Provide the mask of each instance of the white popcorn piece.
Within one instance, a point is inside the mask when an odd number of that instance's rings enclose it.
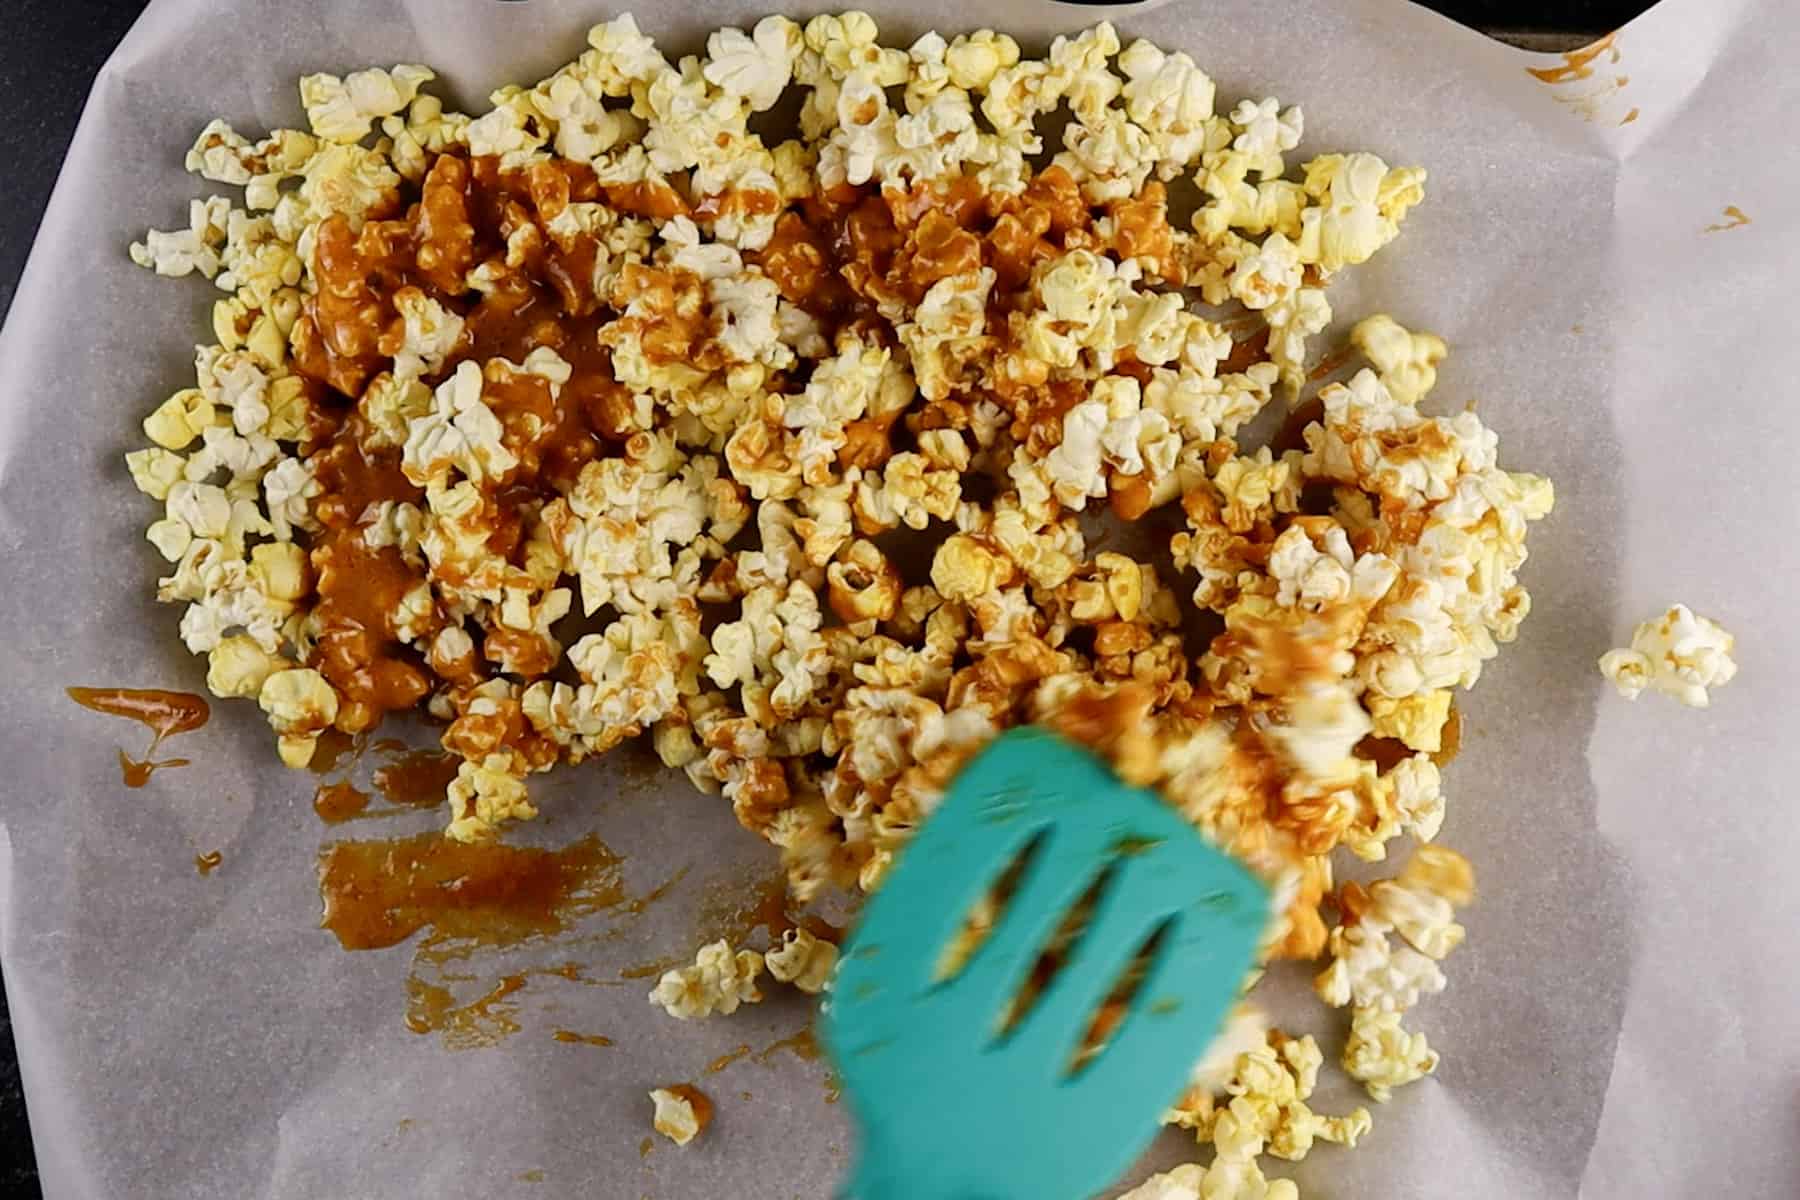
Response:
[[[1677,603],[1658,617],[1638,624],[1629,649],[1613,649],[1600,659],[1600,669],[1621,695],[1633,700],[1647,688],[1670,696],[1691,707],[1704,708],[1710,704],[1710,689],[1727,683],[1736,676],[1735,639],[1718,624]]]
[[[755,982],[764,965],[764,956],[751,950],[733,951],[727,942],[721,940],[700,948],[692,965],[666,972],[649,995],[650,1001],[672,1016],[683,1020],[707,1017],[715,1012],[728,1016],[742,1004],[761,1002],[763,997]]]
[[[320,734],[336,720],[339,706],[338,694],[318,671],[307,668],[291,668],[272,672],[264,679],[258,692],[259,703],[279,735],[279,748],[282,761],[291,768],[304,767],[310,760]]]
[[[412,102],[422,84],[435,78],[435,73],[421,65],[399,65],[391,70],[371,69],[355,72],[344,78],[323,74],[306,75],[300,82],[301,98],[313,133],[329,141],[345,143],[358,141],[368,134],[377,119],[399,112]]]
[[[784,934],[780,945],[765,954],[764,959],[771,977],[782,983],[788,983],[809,994],[817,994],[829,989],[838,958],[838,947],[804,929],[794,928]]]
[[[209,280],[217,275],[222,265],[220,254],[225,242],[230,208],[229,202],[221,196],[205,200],[195,200],[190,203],[189,227],[185,230],[169,231],[148,230],[144,242],[131,244],[130,256],[136,264],[166,277],[181,277],[197,271]]]
[[[707,47],[709,60],[703,69],[704,76],[727,94],[744,98],[754,112],[772,108],[791,79],[794,62],[805,45],[801,28],[785,17],[771,16],[759,21],[750,34],[731,28],[720,29],[709,37]]]
[[[1430,1047],[1424,1034],[1408,1032],[1401,1027],[1402,1012],[1358,1007],[1353,1011],[1350,1035],[1346,1043],[1342,1061],[1346,1073],[1363,1084],[1373,1100],[1384,1103],[1391,1098],[1393,1089],[1418,1080],[1435,1071],[1440,1056]]]

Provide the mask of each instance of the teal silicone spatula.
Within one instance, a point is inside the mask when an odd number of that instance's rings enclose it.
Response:
[[[846,946],[821,1027],[861,1132],[859,1158],[845,1194],[859,1200],[1069,1200],[1090,1196],[1117,1178],[1155,1135],[1160,1112],[1177,1097],[1237,995],[1270,914],[1268,889],[1149,791],[1124,784],[1096,757],[1044,730],[1026,727],[1003,734],[966,767],[891,870]],[[946,949],[996,882],[1023,855],[1026,862],[990,931],[959,970],[942,979]],[[1027,1010],[1008,1026],[1013,1002],[1076,905],[1100,886],[1083,930]],[[1076,1062],[1095,1015],[1136,963],[1142,981],[1098,1053]]]

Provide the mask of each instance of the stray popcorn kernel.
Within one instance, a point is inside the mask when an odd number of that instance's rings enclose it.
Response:
[[[1521,578],[1530,527],[1554,507],[1550,481],[1502,467],[1496,433],[1436,392],[1445,342],[1378,313],[1353,324],[1344,354],[1360,358],[1275,447],[1238,441],[1271,404],[1298,400],[1333,314],[1331,282],[1391,246],[1424,193],[1425,172],[1355,150],[1299,159],[1306,115],[1266,94],[1223,99],[1201,63],[1098,23],[1034,56],[994,29],[889,46],[867,13],[715,30],[698,56],[672,59],[625,14],[592,28],[586,52],[544,79],[493,92],[486,112],[453,112],[422,65],[379,67],[300,80],[307,127],[254,138],[213,120],[187,148],[188,169],[226,188],[128,249],[147,270],[208,280],[216,296],[190,387],[146,402],[145,446],[124,455],[162,571],[155,585],[216,694],[257,699],[287,765],[307,765],[326,730],[363,736],[396,714],[425,713],[458,766],[444,798],[448,836],[480,842],[536,815],[532,777],[642,739],[773,849],[795,901],[879,884],[961,766],[1004,728],[1050,722],[1171,804],[1275,887],[1281,904],[1264,956],[1313,960],[1320,999],[1352,1013],[1346,1068],[1376,1094],[1429,1071],[1437,1056],[1397,1018],[1444,986],[1473,874],[1440,840],[1454,828],[1439,764],[1456,697],[1518,633],[1532,602]],[[1244,1014],[1169,1116],[1215,1145],[1216,1159],[1143,1184],[1137,1200],[1294,1198],[1257,1160],[1360,1139],[1368,1116],[1311,1113],[1318,1048]],[[761,973],[813,995],[829,989],[837,947],[798,929],[762,953],[716,941],[658,981],[650,1001],[685,1020],[761,1001]],[[1732,672],[1729,635],[1683,609],[1604,667],[1626,689],[1658,688],[1698,703]],[[1335,883],[1334,861],[1382,861],[1397,837],[1415,843],[1401,873],[1365,887]],[[678,1089],[658,1089],[658,1121],[690,1139],[706,1118]]]
[[[1738,671],[1732,656],[1736,639],[1715,622],[1695,614],[1684,605],[1676,604],[1660,616],[1637,625],[1629,648],[1609,650],[1599,661],[1600,670],[1624,698],[1636,699],[1646,688],[1670,696],[1690,707],[1705,708],[1711,703],[1709,689],[1727,684]]]
[[[713,1103],[705,1094],[690,1085],[674,1085],[670,1087],[653,1089],[649,1094],[654,1107],[653,1128],[679,1146],[686,1146],[696,1138],[711,1121],[714,1111]]]

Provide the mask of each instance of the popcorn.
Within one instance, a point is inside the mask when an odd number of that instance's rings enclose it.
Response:
[[[1621,695],[1633,700],[1647,688],[1670,696],[1691,707],[1704,708],[1711,702],[1708,689],[1730,682],[1738,668],[1732,656],[1736,640],[1718,624],[1677,603],[1659,617],[1637,625],[1629,649],[1613,649],[1600,658],[1600,669]]]
[[[649,995],[650,1001],[672,1016],[683,1020],[707,1017],[716,1012],[728,1016],[742,1004],[759,1003],[763,997],[755,982],[764,965],[764,956],[749,950],[733,951],[726,941],[721,940],[702,947],[697,953],[693,965],[665,972]]]
[[[292,668],[273,672],[264,679],[258,692],[258,701],[279,735],[279,746],[282,762],[291,767],[304,767],[310,760],[320,734],[336,720],[339,706],[338,694],[318,671],[305,668]]]
[[[197,271],[210,280],[221,268],[220,252],[225,242],[229,203],[223,197],[191,201],[188,229],[168,232],[149,230],[143,242],[130,245],[130,256],[136,264],[168,277],[181,277]]]
[[[649,1094],[654,1106],[653,1128],[679,1146],[686,1146],[703,1130],[711,1115],[711,1105],[701,1093],[689,1086],[675,1089],[655,1088]]]
[[[436,78],[435,72],[422,66],[400,65],[390,71],[372,69],[355,72],[342,79],[328,74],[316,74],[303,77],[300,83],[301,98],[314,134],[329,141],[346,143],[359,141],[368,134],[375,120],[399,112],[412,102],[422,84]]]
[[[1371,1098],[1383,1103],[1390,1099],[1393,1088],[1416,1081],[1433,1072],[1440,1060],[1423,1033],[1409,1033],[1401,1027],[1401,1012],[1359,1008],[1353,1012],[1350,1036],[1344,1048],[1343,1066],[1351,1077],[1363,1083]]]
[[[463,760],[447,794],[453,818],[446,830],[447,836],[460,841],[479,841],[504,821],[531,819],[537,811],[527,800],[523,781],[515,771],[509,755],[495,753],[478,762]]]
[[[766,954],[764,960],[771,976],[780,982],[788,983],[809,994],[816,994],[829,989],[838,956],[837,947],[803,929],[790,929],[783,937],[780,945]]]
[[[474,481],[500,477],[517,466],[517,458],[504,446],[501,422],[482,400],[482,370],[473,363],[464,361],[452,377],[436,389],[432,411],[409,422],[403,456],[403,468],[411,481],[421,486],[434,479],[442,479],[452,468]]]
[[[1378,314],[1361,320],[1351,331],[1350,342],[1372,365],[1389,393],[1398,403],[1416,406],[1436,383],[1436,368],[1448,351],[1445,343],[1434,335],[1410,333],[1386,314]]]
[[[708,39],[707,47],[709,60],[703,70],[705,77],[729,95],[744,97],[753,111],[764,111],[775,104],[791,78],[793,65],[804,45],[801,29],[785,17],[771,16],[758,22],[751,34],[729,28],[719,30]]]
[[[131,257],[164,275],[203,274],[219,292],[192,382],[153,408],[126,469],[161,506],[145,536],[169,566],[157,586],[217,695],[258,698],[286,763],[304,766],[327,727],[362,736],[392,713],[424,707],[459,763],[445,796],[449,837],[483,841],[534,815],[529,776],[642,738],[778,851],[791,897],[804,904],[829,887],[875,889],[967,759],[1002,730],[1029,721],[1059,722],[1273,884],[1279,908],[1262,956],[1314,959],[1320,999],[1352,1011],[1344,1067],[1379,1098],[1437,1061],[1398,1018],[1445,983],[1473,882],[1467,864],[1435,843],[1447,820],[1439,765],[1454,688],[1471,686],[1527,616],[1526,537],[1555,501],[1549,481],[1500,467],[1495,436],[1474,414],[1424,416],[1444,343],[1376,314],[1348,335],[1369,369],[1319,389],[1320,414],[1281,449],[1238,444],[1279,389],[1292,401],[1308,381],[1310,342],[1333,321],[1327,285],[1394,239],[1425,177],[1367,154],[1321,154],[1289,176],[1305,118],[1270,97],[1223,100],[1198,62],[1102,25],[1056,40],[1041,59],[994,30],[884,47],[873,19],[854,12],[716,31],[701,54],[670,61],[626,14],[591,29],[584,54],[542,80],[501,88],[470,116],[423,92],[423,66],[306,77],[308,126],[254,140],[213,121],[188,150],[188,167],[245,195],[196,201],[184,229],[147,234]],[[1246,1003],[1170,1116],[1215,1146],[1214,1161],[1150,1180],[1138,1197],[1294,1197],[1258,1160],[1360,1139],[1369,1117],[1310,1110],[1322,1058],[1312,1038],[1274,1034]],[[838,950],[802,927],[762,952],[715,943],[658,982],[652,1001],[686,1019],[755,1003],[761,971],[812,994],[828,989]],[[1695,617],[1682,632],[1608,657],[1628,685],[1704,689],[1729,677],[1729,637]],[[1179,585],[1155,567],[1156,542],[1113,545],[1111,527],[1179,499],[1183,528],[1168,544]],[[1335,848],[1377,862],[1403,834],[1417,843],[1399,875],[1365,885],[1334,882]],[[684,1140],[706,1122],[704,1098],[674,1086],[655,1091],[659,1129]],[[1188,230],[1170,225],[1171,192],[1190,177],[1203,196]],[[798,136],[755,133],[798,85]],[[1178,585],[1223,623],[1204,645],[1173,589]]]

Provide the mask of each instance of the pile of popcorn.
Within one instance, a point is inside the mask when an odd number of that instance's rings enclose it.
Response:
[[[995,31],[883,47],[871,18],[855,12],[714,32],[703,55],[669,61],[627,15],[594,28],[582,57],[532,87],[505,87],[472,119],[422,92],[433,73],[411,65],[301,81],[309,127],[254,140],[214,121],[189,152],[189,168],[244,195],[194,201],[186,229],[150,233],[131,255],[165,276],[200,272],[222,291],[195,378],[144,421],[152,446],[126,456],[137,487],[166,506],[147,536],[171,565],[158,587],[217,694],[255,699],[269,716],[284,763],[306,765],[326,729],[365,734],[389,712],[426,708],[462,765],[447,797],[449,836],[477,840],[533,813],[527,778],[640,737],[777,849],[799,902],[832,888],[873,889],[961,764],[1004,727],[1043,722],[1088,745],[1279,886],[1281,916],[1268,956],[1322,961],[1319,996],[1352,1012],[1343,1066],[1379,1100],[1438,1061],[1403,1015],[1436,990],[1473,886],[1466,862],[1431,843],[1445,818],[1438,764],[1455,688],[1469,688],[1530,610],[1519,580],[1529,526],[1552,509],[1549,481],[1500,468],[1495,435],[1472,413],[1427,414],[1444,342],[1376,314],[1348,335],[1361,366],[1322,386],[1288,446],[1241,448],[1236,437],[1266,407],[1298,405],[1331,311],[1327,283],[1393,241],[1426,176],[1366,153],[1319,154],[1290,169],[1304,117],[1269,97],[1224,108],[1195,60],[1097,25],[1033,58]],[[1214,1166],[1140,1195],[1292,1196],[1256,1162],[1362,1136],[1368,1113],[1325,1119],[1305,1108],[1321,1059],[1313,1039],[1268,1031],[1248,1006],[1168,1119],[1216,1146]],[[716,944],[657,984],[656,1002],[686,1018],[757,1001],[760,971],[814,993],[828,985],[836,947],[798,933],[767,953]],[[1364,887],[1334,880],[1334,854],[1379,862],[1397,837],[1418,844],[1397,876]],[[801,98],[797,135],[778,142],[750,129],[794,87]],[[1095,550],[1096,529],[1130,523],[1148,550]],[[1191,222],[1170,221],[1171,188],[1198,194]]]

